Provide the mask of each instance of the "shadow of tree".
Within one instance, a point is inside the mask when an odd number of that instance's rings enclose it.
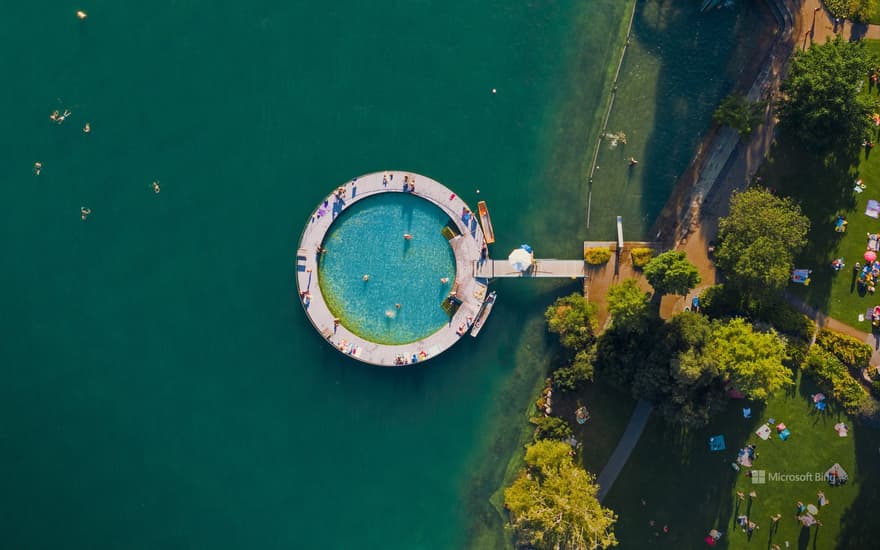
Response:
[[[760,181],[770,189],[781,195],[791,196],[800,206],[805,215],[809,217],[812,223],[807,246],[796,259],[798,265],[815,266],[820,269],[826,268],[826,259],[841,238],[841,234],[828,229],[840,211],[852,209],[856,203],[852,189],[856,173],[859,150],[851,147],[839,147],[823,158],[805,151],[796,137],[782,132],[772,149],[770,156],[760,170]],[[827,308],[832,278],[821,277],[813,279],[813,284],[803,290],[809,303],[822,309]]]
[[[880,524],[876,517],[876,508],[880,500],[880,471],[877,467],[878,451],[880,451],[880,431],[877,426],[871,426],[860,422],[853,427],[851,433],[855,439],[856,451],[856,467],[860,489],[857,498],[841,517],[841,528],[836,547],[840,550],[855,548],[871,548],[877,546],[877,540],[880,540]]]

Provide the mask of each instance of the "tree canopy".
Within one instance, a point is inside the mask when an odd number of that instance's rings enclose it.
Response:
[[[561,344],[570,350],[577,351],[590,347],[595,343],[596,321],[595,317],[596,306],[588,301],[582,294],[574,293],[568,296],[558,299],[546,310],[545,315],[548,325],[548,330],[559,335]]]
[[[849,19],[856,21],[868,21],[870,17],[874,14],[877,8],[877,0],[824,0],[825,5],[834,16]]]
[[[573,463],[571,456],[571,447],[559,441],[543,440],[530,445],[526,452],[526,463],[528,467],[505,492],[505,505],[510,513],[511,528],[518,546],[523,548],[587,550],[608,548],[618,545],[613,530],[617,517],[612,510],[602,507],[597,498],[598,487],[591,475]]]
[[[597,307],[579,293],[575,293],[558,299],[544,312],[549,331],[559,335],[561,343],[567,354],[567,366],[557,369],[553,374],[554,385],[559,389],[569,391],[573,390],[582,382],[592,380],[594,371],[593,366],[594,351],[596,340],[597,322],[595,316]]]
[[[609,289],[606,296],[610,313],[615,322],[626,322],[640,316],[644,315],[650,303],[649,296],[638,284],[635,279],[626,279],[622,283],[613,285]]]
[[[745,320],[737,318],[725,323],[720,323],[714,328],[711,346],[711,355],[719,369],[730,381],[736,389],[753,399],[765,400],[772,394],[787,386],[793,384],[792,373],[783,363],[788,357],[785,343],[774,330],[766,333],[755,332]]]
[[[667,324],[648,314],[622,325],[615,324],[603,333],[598,342],[595,363],[601,377],[622,390],[631,392],[634,398],[650,400],[655,403],[659,412],[668,420],[690,427],[704,427],[714,414],[724,408],[727,402],[726,390],[729,383],[750,397],[762,400],[791,383],[791,373],[782,362],[788,358],[786,344],[775,332],[757,333],[742,319],[712,322],[700,313],[687,311],[674,316]]]
[[[716,122],[729,126],[738,132],[741,137],[748,138],[752,132],[763,120],[766,102],[762,101],[751,102],[745,96],[738,94],[731,94],[722,101],[712,116]]]
[[[657,294],[676,294],[685,295],[701,281],[698,269],[687,258],[685,252],[672,250],[662,253],[648,262],[644,269],[645,277],[652,286]]]
[[[846,42],[839,36],[821,45],[814,45],[805,51],[796,51],[788,74],[781,87],[782,97],[777,108],[781,128],[799,141],[806,150],[818,153],[827,153],[841,147],[845,149],[857,149],[863,140],[869,137],[870,117],[877,109],[878,102],[875,96],[859,93],[864,80],[876,62],[862,41]]]
[[[810,222],[797,205],[787,198],[777,197],[765,189],[752,188],[731,197],[729,216],[719,220],[719,245],[715,252],[715,263],[725,274],[729,282],[745,299],[765,296],[781,289],[788,283],[795,255],[806,245]]]

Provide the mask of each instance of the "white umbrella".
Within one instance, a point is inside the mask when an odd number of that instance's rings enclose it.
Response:
[[[531,253],[522,248],[517,248],[510,253],[508,260],[513,269],[522,272],[528,270],[532,263],[533,257]]]

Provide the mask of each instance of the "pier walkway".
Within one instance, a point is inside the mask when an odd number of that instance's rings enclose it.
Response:
[[[510,278],[514,277],[531,278],[586,278],[585,264],[584,260],[536,259],[530,269],[524,272],[514,269],[507,260],[490,260],[486,260],[473,262],[474,278]]]

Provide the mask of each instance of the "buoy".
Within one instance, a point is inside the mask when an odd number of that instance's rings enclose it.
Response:
[[[497,91],[494,87],[492,90],[493,95],[494,93],[495,95]]]

